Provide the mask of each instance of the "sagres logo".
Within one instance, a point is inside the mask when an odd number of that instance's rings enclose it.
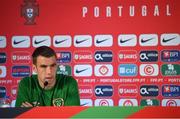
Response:
[[[141,96],[158,96],[159,92],[159,90],[158,86],[154,85],[142,85],[140,88],[140,92]]]
[[[163,85],[162,90],[162,95],[166,97],[176,97],[180,96],[180,86],[176,85]]]
[[[12,46],[15,48],[26,48],[30,47],[30,37],[28,36],[13,36],[12,39]]]
[[[156,34],[141,34],[139,37],[139,42],[140,46],[157,46],[158,44],[158,35]]]
[[[15,51],[17,52],[12,52],[11,59],[12,63],[16,64],[15,63],[21,64],[22,62],[22,64],[26,63],[30,63],[31,59],[31,54],[29,52],[23,51]]]
[[[156,51],[141,51],[140,54],[140,61],[143,62],[154,62],[158,61],[158,52]]]
[[[180,65],[178,64],[163,64],[161,67],[161,72],[163,76],[176,76],[180,75]]]
[[[113,87],[110,85],[97,85],[95,88],[95,95],[98,97],[111,97],[113,94]]]
[[[74,62],[79,63],[91,63],[93,58],[93,56],[91,52],[92,51],[75,51],[74,54]]]
[[[138,92],[138,89],[136,85],[120,85],[118,88],[118,92],[120,93],[118,93],[120,97],[130,97],[137,96]]]
[[[24,4],[22,5],[21,6],[21,16],[25,18],[26,20],[25,25],[34,25],[35,23],[35,17],[38,16],[39,16],[39,6],[36,2],[36,0],[24,0]]]
[[[112,76],[113,74],[113,66],[110,64],[97,64],[99,65],[95,65],[95,76]]]
[[[180,60],[180,51],[176,50],[165,50],[161,51],[161,60],[164,62],[176,62]]]
[[[120,34],[118,37],[118,45],[120,46],[127,47],[131,47],[136,46],[137,42],[137,36],[134,34]]]
[[[119,102],[119,106],[138,106],[138,104],[137,99],[120,99]]]
[[[118,59],[119,62],[128,63],[136,62],[138,57],[137,52],[138,51],[132,50],[121,50],[120,52],[119,50]]]
[[[72,43],[72,39],[70,35],[55,35],[53,38],[53,43],[54,47],[60,47],[64,48],[67,47],[71,47]]]
[[[77,47],[91,47],[92,45],[92,36],[90,35],[75,35],[74,38],[74,46]]]
[[[176,106],[180,106],[180,99],[163,99],[162,102],[162,106],[174,106],[172,107]]]
[[[2,78],[6,77],[6,73],[7,75],[6,71],[7,73],[6,68],[5,66],[4,66],[0,66],[0,78]]]
[[[94,43],[96,47],[111,47],[113,44],[113,36],[111,35],[96,35],[94,39]]]
[[[13,66],[12,69],[12,76],[15,77],[26,77],[30,75],[30,67],[28,66]]]
[[[159,106],[160,104],[159,105],[159,100],[155,99],[142,99],[140,102],[140,106]]]
[[[57,70],[57,74],[71,75],[72,75],[72,70],[71,66],[67,65],[59,65]]]
[[[161,45],[164,46],[176,46],[180,45],[180,35],[175,33],[173,34],[162,34],[160,40],[161,38]]]
[[[49,36],[33,36],[32,41],[33,39],[33,47],[47,46],[51,46],[51,37]]]
[[[0,98],[5,98],[6,96],[6,88],[4,87],[0,87]]]
[[[138,69],[136,64],[120,64],[118,68],[118,72],[119,76],[136,76],[137,74]]]
[[[71,61],[71,52],[67,52],[64,51],[60,52],[56,52],[57,60],[58,63],[70,63]]]
[[[80,65],[75,65],[74,68],[74,75],[78,77],[88,77],[92,76],[92,65],[86,64],[82,64]]]
[[[96,99],[95,102],[95,106],[114,106],[113,101],[112,99],[106,99],[102,98],[104,99]]]
[[[7,44],[6,43],[6,37],[4,36],[0,36],[0,48],[5,48]]]
[[[79,93],[81,98],[89,98],[93,96],[93,89],[91,85],[80,85],[79,88]]]
[[[0,63],[5,63],[6,61],[6,54],[4,52],[0,52]]]
[[[96,62],[112,62],[113,56],[112,52],[110,51],[96,51],[94,57]]]
[[[141,64],[140,67],[140,71],[139,72],[141,76],[157,76],[159,73],[159,68],[157,64]]]
[[[80,105],[83,106],[93,106],[93,103],[91,99],[80,99]]]

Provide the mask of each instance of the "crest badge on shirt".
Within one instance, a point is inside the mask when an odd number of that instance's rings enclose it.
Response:
[[[64,100],[61,98],[55,98],[57,99],[53,99],[53,106],[58,106],[56,107],[64,106]]]

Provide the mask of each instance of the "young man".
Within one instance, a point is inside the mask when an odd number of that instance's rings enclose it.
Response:
[[[35,49],[35,50],[32,55],[33,63],[33,68],[37,75],[33,75],[29,77],[26,77],[21,80],[19,84],[17,97],[16,102],[16,107],[24,107],[43,106],[79,106],[80,104],[80,100],[78,90],[78,85],[76,81],[73,77],[64,75],[56,74],[57,68],[56,58],[56,54],[52,48],[46,46],[42,46]]]

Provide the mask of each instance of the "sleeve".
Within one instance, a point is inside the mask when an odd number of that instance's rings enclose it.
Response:
[[[19,84],[18,87],[18,93],[17,94],[15,107],[20,107],[22,103],[26,101],[29,102],[31,101],[29,99],[28,96],[29,98],[28,93],[29,95],[28,91],[29,93],[28,88],[28,84],[27,86],[28,82],[24,80],[28,80],[26,78],[24,79],[22,79]]]
[[[68,82],[69,87],[68,85],[68,90],[66,99],[64,103],[66,103],[63,105],[68,106],[80,106],[80,99],[79,95],[78,84],[76,80],[72,77],[68,77],[71,79],[69,83]]]

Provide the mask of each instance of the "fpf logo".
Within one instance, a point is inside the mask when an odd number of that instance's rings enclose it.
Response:
[[[165,50],[161,51],[161,60],[164,62],[176,62],[180,60],[180,51],[176,50]]]
[[[70,63],[71,61],[71,52],[56,52],[57,60],[58,63]]]

